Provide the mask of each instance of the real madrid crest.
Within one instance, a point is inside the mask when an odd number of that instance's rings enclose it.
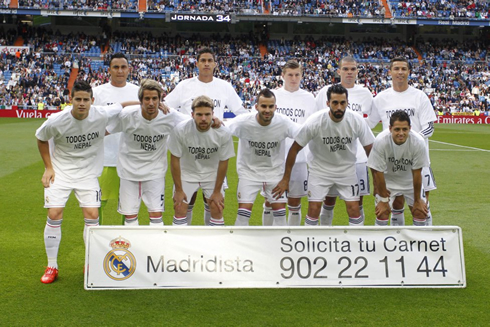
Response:
[[[127,279],[132,276],[136,268],[136,261],[134,255],[128,250],[131,245],[129,241],[119,236],[118,238],[111,240],[110,245],[112,249],[104,258],[104,270],[107,276],[114,280],[119,280],[121,281]]]

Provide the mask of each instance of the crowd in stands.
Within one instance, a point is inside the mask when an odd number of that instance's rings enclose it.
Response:
[[[105,10],[132,11],[136,11],[138,7],[138,0],[110,0],[106,1],[96,0],[61,0],[57,1],[45,0],[19,0],[18,2],[19,8],[31,9],[70,10]],[[6,2],[11,0],[2,0]]]
[[[254,14],[291,15],[297,16],[322,15],[337,17],[384,17],[386,10],[381,0],[253,0],[223,0],[219,1],[205,0],[147,0],[147,7],[149,12],[183,12]],[[406,1],[392,0],[388,2],[394,17],[438,18],[451,19],[488,19],[490,15],[490,5],[488,1],[468,0],[418,0]],[[108,10],[133,12],[138,10],[138,0],[80,0],[76,1],[70,0],[18,0],[19,8],[35,9],[86,10]],[[0,8],[9,8],[11,0],[0,0]]]
[[[303,88],[315,93],[323,86],[338,81],[337,69],[339,60],[346,55],[353,55],[359,62],[359,83],[368,87],[375,94],[390,86],[388,71],[389,60],[396,56],[404,56],[410,59],[413,65],[410,83],[428,93],[436,109],[442,112],[453,111],[472,111],[475,107],[488,112],[490,70],[486,58],[488,45],[476,42],[456,43],[445,40],[417,40],[417,49],[423,54],[424,60],[419,61],[415,50],[399,40],[387,40],[371,38],[356,41],[342,37],[317,39],[310,37],[274,40],[269,40],[267,44],[268,53],[264,57],[260,55],[259,40],[252,35],[233,37],[229,35],[214,35],[207,37],[196,34],[188,37],[163,35],[154,37],[151,33],[113,33],[105,54],[94,56],[87,51],[94,47],[103,47],[103,38],[77,33],[66,35],[40,28],[19,29],[24,35],[25,44],[31,47],[31,52],[10,53],[3,51],[0,55],[0,105],[16,105],[22,108],[33,108],[41,101],[48,107],[59,106],[69,101],[67,83],[73,67],[79,67],[78,78],[88,81],[94,86],[110,81],[107,71],[110,55],[115,52],[124,52],[129,56],[132,70],[129,79],[136,85],[141,78],[153,78],[161,83],[168,94],[180,80],[197,75],[195,62],[198,49],[203,46],[211,47],[217,55],[218,66],[216,76],[231,82],[248,107],[253,105],[260,88],[267,87],[273,89],[282,86],[281,67],[288,59],[295,58],[300,60],[304,70]],[[14,41],[16,31],[0,32],[0,44],[7,45]]]
[[[394,12],[394,16],[401,17],[435,18],[456,19],[488,19],[490,15],[490,5],[488,1],[468,0],[414,0],[412,1],[391,1],[392,11]]]

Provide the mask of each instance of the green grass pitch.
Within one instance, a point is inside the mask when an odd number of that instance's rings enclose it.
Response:
[[[0,326],[77,326],[81,325],[104,326],[128,325],[133,326],[330,326],[335,325],[390,326],[488,326],[490,321],[490,283],[486,280],[490,273],[490,247],[488,243],[490,232],[490,125],[436,125],[436,131],[430,142],[432,164],[438,187],[431,195],[431,206],[435,224],[461,226],[463,231],[467,284],[467,289],[257,289],[173,290],[84,291],[83,286],[84,247],[82,238],[83,220],[76,200],[72,197],[66,207],[62,242],[59,256],[60,276],[57,282],[46,286],[39,281],[46,264],[43,236],[46,214],[43,204],[43,190],[40,180],[44,169],[33,134],[43,120],[4,118],[0,120],[0,213],[0,252],[3,267],[0,271]],[[235,192],[237,179],[234,160],[230,163],[228,177],[230,188],[227,192],[225,218],[226,224],[233,224],[236,216],[236,203]],[[347,225],[344,203],[339,200],[335,213],[334,224]],[[373,201],[368,197],[365,202],[366,225],[374,225]],[[172,206],[170,184],[167,188],[165,224],[171,224]],[[105,217],[107,224],[119,223],[120,219],[113,204],[107,207],[112,212]],[[202,200],[197,202],[193,224],[202,224]],[[260,225],[261,202],[257,201],[251,224]],[[140,220],[142,224],[148,224],[148,217],[143,206]],[[306,211],[306,203],[303,207],[303,216]]]

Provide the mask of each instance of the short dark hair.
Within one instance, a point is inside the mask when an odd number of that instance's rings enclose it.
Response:
[[[391,115],[390,120],[390,126],[393,126],[395,121],[401,121],[399,122],[407,121],[409,126],[411,126],[411,123],[409,115],[403,110],[397,110]]]
[[[261,96],[267,98],[276,98],[274,93],[269,89],[267,88],[265,88],[261,90],[257,96],[257,103],[258,101],[258,100]]]
[[[197,97],[192,101],[191,108],[194,113],[196,107],[207,107],[212,109],[213,111],[214,109],[214,104],[213,100],[210,97],[203,95]]]
[[[282,70],[283,74],[287,69],[295,69],[300,68],[301,72],[303,71],[302,67],[298,62],[297,60],[291,59],[290,61],[289,59],[283,67]]]
[[[343,62],[352,62],[357,64],[357,63],[356,59],[352,56],[349,55],[344,57],[339,61],[339,67],[342,67]]]
[[[330,101],[332,92],[333,93],[336,94],[345,94],[347,99],[348,97],[348,92],[346,88],[344,87],[339,83],[340,84],[334,84],[329,87],[327,91],[327,100]]]
[[[74,84],[71,91],[71,96],[74,97],[75,93],[81,91],[87,92],[90,93],[90,97],[92,98],[93,97],[93,93],[91,85],[88,82],[84,81],[78,81],[74,83]]]
[[[125,59],[128,64],[129,64],[129,60],[128,59],[124,54],[119,52],[120,53],[116,53],[112,55],[109,63],[109,67],[111,67],[112,61],[115,59]]]
[[[212,55],[213,56],[213,60],[216,61],[215,55],[212,49],[208,47],[202,47],[198,52],[197,60],[198,62],[202,54],[208,53]]]
[[[390,62],[390,67],[389,65],[390,71],[392,68],[394,63],[397,62],[403,62],[407,63],[408,69],[410,70],[412,69],[411,64],[407,58],[403,57],[394,57]]]

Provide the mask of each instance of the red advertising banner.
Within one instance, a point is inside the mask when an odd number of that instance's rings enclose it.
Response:
[[[0,117],[21,118],[46,118],[55,113],[60,112],[60,110],[32,110],[12,109],[7,109],[3,110],[0,110]]]
[[[436,123],[453,124],[490,124],[490,116],[482,116],[484,115],[476,116],[452,116],[446,115],[448,116],[437,116],[437,120]]]

